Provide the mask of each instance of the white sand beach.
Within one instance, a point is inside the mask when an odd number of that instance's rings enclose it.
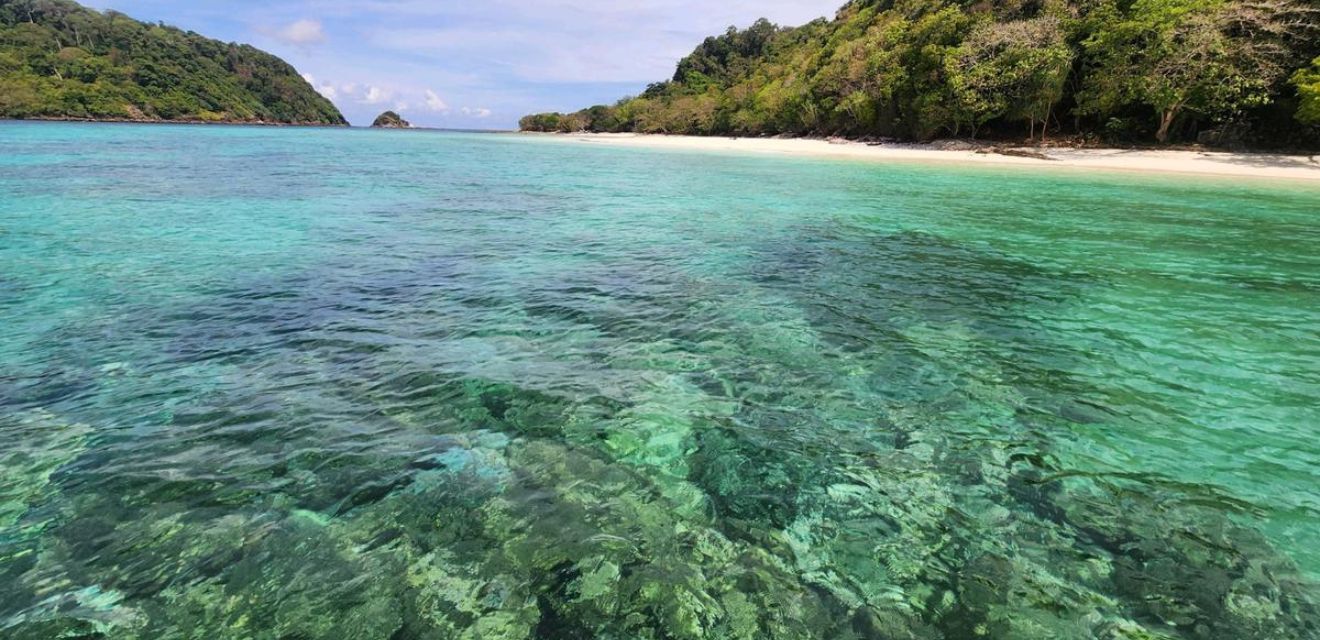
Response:
[[[774,154],[780,155],[843,158],[885,161],[961,163],[1081,170],[1154,172],[1309,181],[1320,182],[1320,156],[1141,149],[1098,149],[1004,147],[1011,153],[1043,154],[1044,158],[1016,156],[989,150],[948,150],[936,145],[893,143],[873,144],[836,140],[777,138],[742,138],[623,134],[529,134],[580,144]]]

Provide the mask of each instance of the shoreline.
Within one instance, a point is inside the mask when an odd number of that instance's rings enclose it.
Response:
[[[527,135],[573,143],[622,147],[725,152],[743,152],[782,156],[974,165],[1175,174],[1243,178],[1259,178],[1320,183],[1320,153],[1309,156],[1265,153],[1149,149],[1041,147],[989,144],[976,148],[976,143],[966,143],[966,149],[941,148],[940,143],[867,143],[838,139],[784,138],[740,138],[621,133],[582,133],[578,134],[522,133]]]

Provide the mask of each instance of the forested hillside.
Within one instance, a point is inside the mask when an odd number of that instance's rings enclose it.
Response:
[[[650,86],[641,96],[571,114],[540,114],[523,118],[522,129],[536,131],[628,131],[709,135],[832,135],[926,139],[944,136],[987,136],[1021,140],[1063,134],[1094,141],[1197,141],[1221,144],[1316,146],[1320,143],[1320,5],[1313,0],[853,0],[832,20],[819,20],[798,28],[782,28],[763,20],[747,29],[709,38],[679,64],[674,79]]]
[[[167,26],[142,23],[112,11],[100,13],[66,0],[0,0],[0,118],[54,118],[276,123],[341,125],[347,123],[334,105],[319,94],[285,61],[250,46],[225,43]]]

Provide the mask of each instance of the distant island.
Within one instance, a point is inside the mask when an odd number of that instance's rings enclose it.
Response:
[[[411,124],[394,111],[386,111],[376,118],[372,125],[373,128],[393,128],[404,129],[411,128]]]
[[[765,21],[706,40],[681,62],[671,80],[654,84],[639,96],[574,112],[528,115],[519,123],[525,132],[624,132],[734,136],[842,136],[847,138],[918,140],[960,136],[1042,140],[1048,135],[1066,135],[1079,142],[1196,142],[1224,146],[1244,145],[1320,149],[1320,12],[1300,0],[1136,0],[1132,2],[1069,0],[1022,2],[852,0],[831,20],[821,19],[797,28],[784,28]]]
[[[152,122],[193,122],[319,125],[347,125],[347,121],[336,107],[312,88],[292,66],[279,58],[248,45],[222,42],[172,27],[140,22],[114,11],[98,12],[67,0],[0,0],[0,119],[113,120]]]

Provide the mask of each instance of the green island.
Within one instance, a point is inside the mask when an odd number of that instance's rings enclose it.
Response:
[[[332,103],[316,92],[286,61],[250,46],[223,42],[161,24],[143,23],[115,11],[98,12],[67,0],[0,0],[0,119],[24,119],[162,121],[266,124],[347,125],[345,118]]]
[[[1320,141],[1320,13],[1314,5],[1290,0],[994,0],[852,0],[831,20],[821,19],[794,29],[764,21],[708,39],[679,63],[672,80],[653,84],[639,96],[570,113],[526,115],[519,124],[527,132],[627,132],[702,135],[815,135],[922,140],[951,136],[1043,139],[1054,131],[1084,142],[1198,142],[1221,145],[1316,148]]]

